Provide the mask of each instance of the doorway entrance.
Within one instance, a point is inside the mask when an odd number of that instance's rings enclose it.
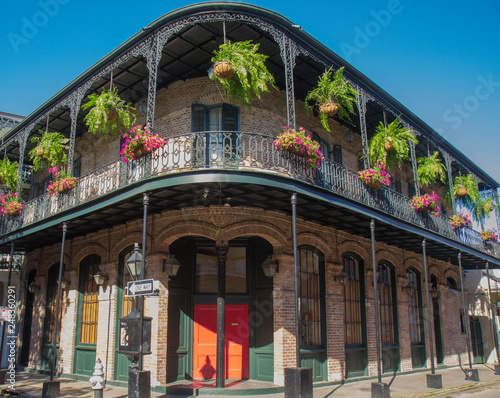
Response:
[[[248,305],[226,305],[225,332],[225,355],[226,371],[225,378],[238,379],[247,379],[249,376],[249,348]],[[211,379],[216,377],[217,329],[217,305],[194,305],[194,336],[193,359],[193,378]]]

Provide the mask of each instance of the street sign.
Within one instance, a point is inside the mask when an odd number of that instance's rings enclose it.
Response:
[[[129,297],[138,296],[152,295],[154,292],[154,279],[146,279],[144,280],[128,281],[125,296]]]

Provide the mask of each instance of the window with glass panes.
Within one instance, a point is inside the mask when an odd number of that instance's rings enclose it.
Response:
[[[394,268],[389,265],[384,263],[379,263],[379,280],[381,284],[379,296],[380,309],[381,340],[383,345],[392,345],[397,344],[396,327],[396,308],[394,304],[396,303],[395,294],[395,275]]]
[[[345,344],[348,346],[361,346],[365,344],[364,337],[364,286],[361,265],[356,257],[349,255],[344,255],[343,258],[344,271],[349,277],[344,287],[345,319]]]
[[[80,321],[78,326],[79,330],[79,342],[86,344],[96,344],[97,333],[98,301],[98,286],[94,280],[93,275],[98,268],[100,263],[100,257],[96,255],[90,255],[81,262],[80,269],[80,317]]]
[[[413,287],[409,296],[409,311],[410,333],[410,340],[412,344],[423,344],[423,323],[422,308],[420,288],[419,278],[419,274],[413,270],[408,270],[408,281]]]
[[[299,250],[300,270],[300,307],[302,321],[301,326],[301,347],[318,347],[322,345],[321,301],[322,289],[320,258],[318,254],[312,250],[307,248],[302,248]]]
[[[46,310],[44,326],[44,339],[43,339],[45,343],[51,343],[53,338],[54,328],[56,316],[57,294],[57,285],[59,270],[59,264],[55,264],[48,270],[47,285]],[[58,322],[58,329],[60,330],[61,323],[62,305],[62,299],[59,307]],[[59,333],[56,337],[56,343],[59,343],[60,336]]]

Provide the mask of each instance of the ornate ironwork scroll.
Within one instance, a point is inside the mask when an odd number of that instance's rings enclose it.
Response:
[[[361,136],[362,140],[363,160],[364,168],[369,170],[370,166],[369,151],[368,142],[366,122],[366,111],[367,99],[366,94],[364,90],[358,87],[356,99],[356,103],[358,108],[360,124]]]
[[[453,192],[454,188],[453,187],[452,163],[452,159],[450,155],[445,151],[441,151],[442,154],[444,159],[447,170],[448,176],[448,182],[449,186],[450,196],[451,199],[453,212],[455,213],[456,209],[455,204],[455,198]]]

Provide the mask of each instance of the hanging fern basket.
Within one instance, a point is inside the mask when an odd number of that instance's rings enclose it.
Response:
[[[337,112],[339,107],[337,103],[326,103],[321,105],[320,105],[319,109],[321,113],[326,114],[326,115],[331,117],[335,115]]]
[[[221,79],[228,79],[234,76],[234,71],[230,63],[226,61],[219,61],[214,64],[213,71],[216,76]]]
[[[118,116],[118,112],[114,109],[109,109],[108,112],[108,121],[110,122],[116,120],[116,119]]]
[[[36,155],[42,157],[44,156],[44,149],[40,147],[36,147]]]
[[[390,141],[386,141],[384,144],[384,148],[386,152],[390,152],[395,150],[393,143]]]
[[[466,196],[468,193],[467,189],[465,187],[461,187],[457,189],[457,196],[462,197]]]

